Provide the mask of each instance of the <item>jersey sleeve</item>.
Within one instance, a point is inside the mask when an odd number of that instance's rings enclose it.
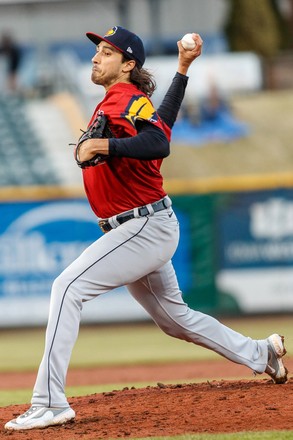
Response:
[[[150,100],[144,95],[133,95],[130,99],[124,111],[122,112],[121,117],[126,119],[134,128],[137,121],[146,121],[152,124],[160,126],[161,122],[157,113]]]
[[[113,86],[107,94],[105,99],[99,109],[101,111],[108,117],[111,128],[116,138],[122,138],[134,136],[138,133],[138,122],[148,123],[150,126],[156,127],[164,132],[168,140],[170,140],[171,130],[158,114],[151,101],[146,95],[138,90],[135,86],[128,84],[118,84],[117,86]]]

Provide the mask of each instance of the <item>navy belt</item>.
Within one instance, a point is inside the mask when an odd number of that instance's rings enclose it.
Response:
[[[171,206],[171,201],[167,195],[166,197],[158,201],[148,205],[141,206],[141,207],[124,212],[108,219],[102,219],[98,221],[99,226],[104,233],[108,232],[118,226],[130,220],[138,217],[142,217],[146,216],[151,215],[155,212],[158,212],[162,210],[167,209]]]

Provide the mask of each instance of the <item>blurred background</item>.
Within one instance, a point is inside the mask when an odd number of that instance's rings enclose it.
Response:
[[[46,323],[51,284],[55,277],[94,240],[101,235],[83,192],[81,174],[73,159],[73,147],[68,144],[75,143],[104,92],[90,82],[91,59],[96,48],[84,35],[88,31],[103,34],[114,25],[121,25],[139,34],[144,41],[148,57],[145,65],[155,76],[158,86],[152,101],[158,106],[175,72],[177,64],[177,42],[186,32],[198,32],[204,40],[203,55],[192,65],[184,103],[173,132],[171,156],[164,162],[165,187],[172,199],[181,225],[181,241],[173,260],[184,298],[190,306],[215,315],[243,315],[293,312],[293,159],[292,136],[293,93],[293,0],[183,0],[179,3],[175,0],[51,0],[26,1],[0,0],[0,318],[0,327],[42,325]],[[84,307],[83,322],[93,323],[149,320],[143,309],[121,288]]]

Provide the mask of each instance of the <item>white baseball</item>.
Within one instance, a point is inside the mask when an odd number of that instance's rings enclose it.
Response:
[[[196,44],[192,37],[192,33],[188,33],[184,35],[181,40],[182,45],[185,50],[193,50],[195,48]]]

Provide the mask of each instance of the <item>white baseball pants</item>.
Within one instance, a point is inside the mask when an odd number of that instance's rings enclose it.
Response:
[[[259,373],[264,372],[267,364],[268,352],[266,340],[253,340],[228,328],[212,317],[191,309],[184,302],[171,261],[173,255],[177,247],[179,236],[179,225],[171,206],[151,216],[132,219],[104,235],[90,246],[53,282],[44,354],[39,369],[31,404],[49,407],[67,407],[68,403],[64,391],[67,371],[73,347],[78,335],[81,314],[83,302],[91,300],[117,287],[127,286],[131,294],[144,308],[160,328],[169,335],[210,349],[232,361],[246,366]]]

